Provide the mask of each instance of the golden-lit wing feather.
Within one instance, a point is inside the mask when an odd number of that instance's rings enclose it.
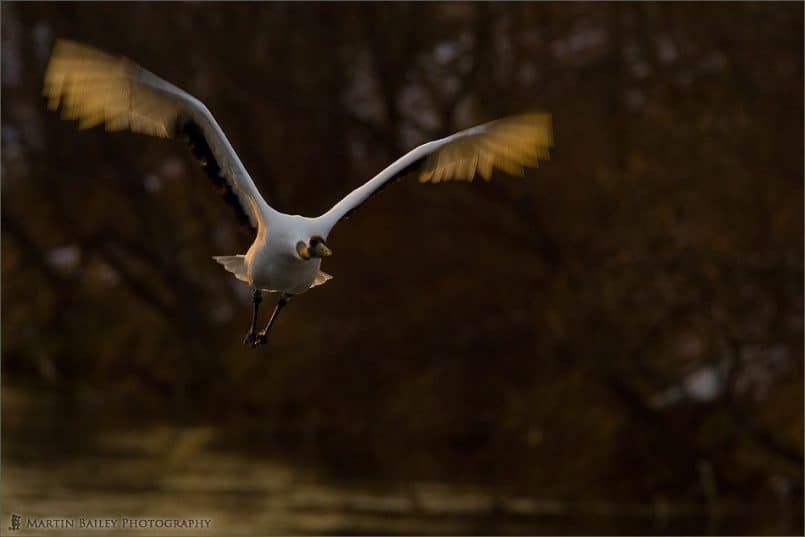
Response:
[[[499,169],[511,175],[523,175],[524,168],[537,166],[539,161],[547,159],[549,150],[553,143],[552,137],[551,118],[548,114],[535,113],[510,117],[488,123],[455,135],[443,146],[426,158],[419,173],[419,182],[472,181],[477,174],[486,180],[490,180],[494,169]]]
[[[117,57],[76,42],[61,40],[56,43],[45,76],[43,94],[47,97],[49,109],[56,110],[61,106],[62,118],[79,120],[79,128],[85,129],[103,124],[108,131],[128,130],[157,137],[170,138],[174,137],[186,140],[226,202],[233,207],[239,220],[255,229],[261,221],[259,206],[266,204],[222,130],[206,107],[196,98],[123,57]]]
[[[147,72],[126,58],[112,56],[98,50],[75,42],[60,40],[55,47],[45,75],[44,94],[48,99],[48,107],[54,111],[61,105],[61,115],[63,119],[78,119],[81,130],[103,124],[110,131],[128,130],[153,136],[164,137],[172,136],[169,129],[173,126],[181,110],[176,92],[171,92],[169,87],[161,89],[149,86],[141,78]]]
[[[485,180],[490,180],[495,169],[499,169],[513,175],[523,175],[524,168],[537,166],[539,161],[549,159],[549,150],[553,144],[551,115],[543,113],[530,113],[505,118],[462,131],[451,136],[420,145],[390,165],[365,184],[355,189],[321,217],[326,234],[338,221],[348,216],[374,194],[382,190],[389,184],[410,173],[416,173],[420,182],[471,181],[479,175]]]

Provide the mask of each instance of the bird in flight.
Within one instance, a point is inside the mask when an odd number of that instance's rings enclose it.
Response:
[[[245,254],[213,257],[218,263],[253,290],[252,319],[244,343],[254,348],[267,342],[268,333],[282,310],[292,297],[328,281],[332,277],[319,269],[323,258],[333,254],[326,241],[333,227],[373,195],[404,176],[413,175],[421,182],[470,181],[477,175],[488,181],[496,168],[513,175],[523,175],[523,168],[537,166],[539,160],[547,160],[552,142],[551,116],[544,113],[527,113],[492,121],[416,147],[392,163],[370,180],[347,195],[321,216],[311,217],[285,214],[274,209],[265,201],[210,111],[201,101],[124,57],[114,56],[74,41],[60,40],[55,45],[44,79],[44,92],[51,110],[61,109],[62,119],[78,119],[81,130],[104,124],[107,131],[128,130],[153,136],[184,140],[209,177],[240,220],[255,232],[256,238]],[[279,298],[264,329],[257,331],[258,314],[263,292],[278,293]]]

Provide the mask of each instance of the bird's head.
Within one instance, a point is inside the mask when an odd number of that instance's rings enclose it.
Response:
[[[296,251],[300,258],[304,260],[327,257],[332,255],[332,250],[329,249],[325,243],[324,239],[321,236],[315,235],[309,238],[308,244],[303,241],[299,241],[296,245]]]

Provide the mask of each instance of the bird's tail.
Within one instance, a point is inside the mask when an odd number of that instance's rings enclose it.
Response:
[[[230,272],[238,279],[248,283],[247,270],[244,255],[235,255],[233,256],[214,256],[213,259],[220,264],[223,265],[226,270]]]

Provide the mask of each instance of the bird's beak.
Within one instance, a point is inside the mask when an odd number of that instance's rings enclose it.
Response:
[[[322,242],[318,242],[310,251],[317,257],[327,257],[332,255],[332,251],[327,245]]]

